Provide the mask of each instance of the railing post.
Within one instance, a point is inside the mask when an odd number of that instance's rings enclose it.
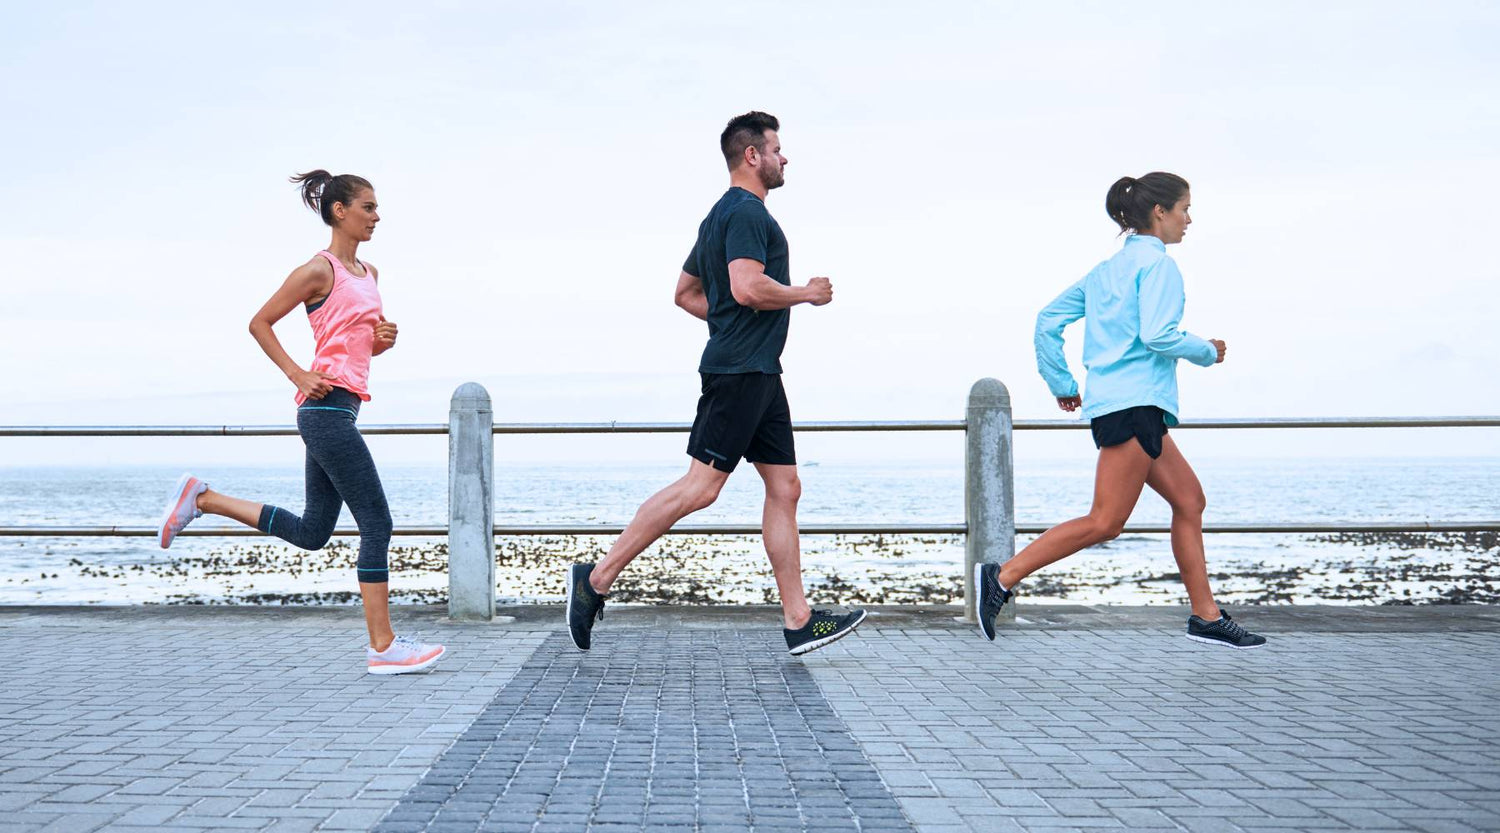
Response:
[[[977,623],[977,593],[974,584],[974,565],[983,562],[1002,563],[1015,553],[1014,478],[1012,446],[1013,426],[1010,397],[1005,385],[994,378],[982,378],[973,385],[968,397],[966,417],[965,490],[965,510],[967,527],[964,578],[964,621]],[[1013,619],[1015,607],[1014,602],[1003,609],[1002,618]]]
[[[495,617],[495,552],[493,528],[493,413],[490,396],[482,385],[471,382],[460,386],[452,396],[449,424],[449,615],[451,619],[490,621]]]

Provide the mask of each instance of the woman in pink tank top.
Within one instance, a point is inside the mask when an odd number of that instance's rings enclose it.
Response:
[[[368,382],[371,359],[396,345],[397,325],[384,319],[376,268],[357,259],[358,244],[370,240],[379,220],[373,186],[362,177],[317,170],[292,177],[301,186],[302,200],[332,228],[332,243],[294,271],[251,320],[250,333],[296,389],[297,427],[306,447],[306,504],[301,516],[282,508],[223,495],[185,473],[170,494],[160,527],[160,545],[165,549],[189,522],[205,513],[232,518],[305,549],[318,550],[329,541],[342,505],[348,505],[360,532],[357,578],[370,639],[365,656],[369,674],[399,674],[427,669],[445,653],[443,646],[423,644],[413,636],[397,636],[390,625],[387,554],[393,522],[373,459],[355,424],[362,403],[371,399]],[[315,338],[315,355],[306,369],[293,360],[276,337],[273,326],[299,305],[304,307]]]

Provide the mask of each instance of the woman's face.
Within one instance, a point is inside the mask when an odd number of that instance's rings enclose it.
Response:
[[[362,188],[354,195],[349,204],[335,203],[333,211],[336,227],[341,231],[356,240],[362,242],[370,240],[376,225],[380,220],[377,210],[378,206],[372,189]]]
[[[1158,205],[1154,209],[1153,235],[1162,240],[1164,244],[1173,244],[1181,242],[1188,227],[1192,222],[1189,212],[1190,206],[1190,193],[1186,193],[1168,210]]]

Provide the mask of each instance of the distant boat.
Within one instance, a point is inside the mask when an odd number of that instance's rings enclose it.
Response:
[[[801,464],[804,467],[816,467],[820,465],[817,461],[810,461],[809,462],[805,462]]]

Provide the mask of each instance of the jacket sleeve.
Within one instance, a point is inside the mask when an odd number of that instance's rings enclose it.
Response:
[[[1063,350],[1063,332],[1066,326],[1084,317],[1085,305],[1084,280],[1080,279],[1041,310],[1037,317],[1034,335],[1034,342],[1038,369],[1053,395],[1058,398],[1078,396],[1078,384],[1068,369]]]
[[[1179,329],[1185,305],[1185,296],[1182,275],[1171,258],[1165,257],[1141,275],[1139,287],[1139,330],[1141,341],[1149,350],[1174,359],[1186,359],[1201,366],[1212,366],[1217,360],[1217,349],[1209,341]]]

